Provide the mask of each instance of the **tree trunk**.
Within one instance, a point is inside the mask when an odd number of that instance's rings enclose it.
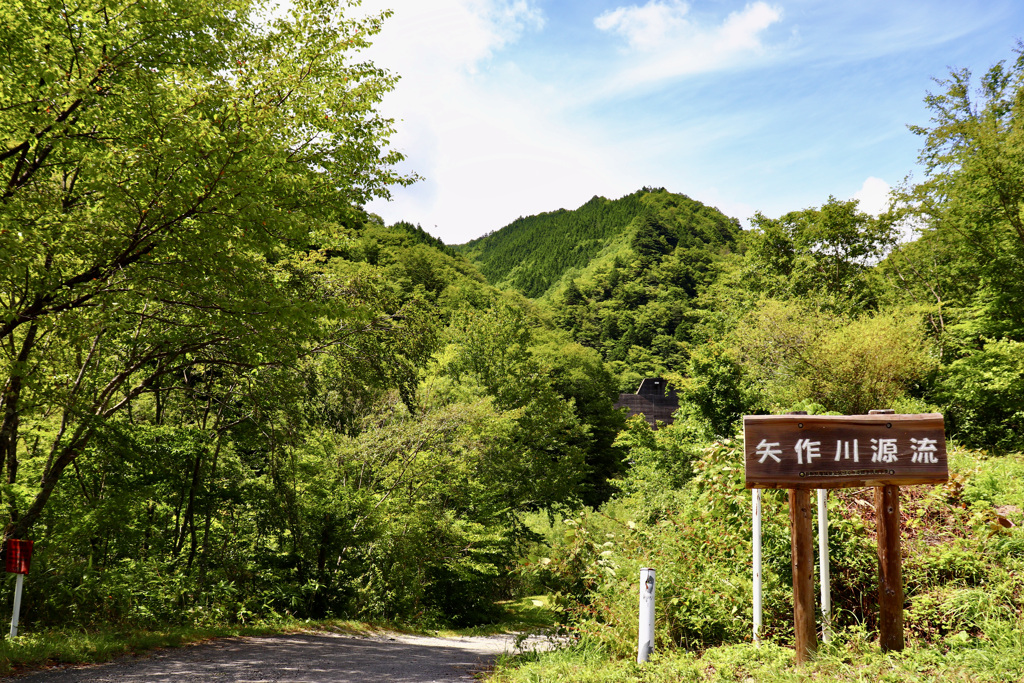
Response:
[[[191,548],[188,563],[190,569],[194,556],[196,544],[196,537],[194,523],[195,500],[201,479],[202,459],[202,451],[196,453],[194,462],[191,482],[189,488],[188,501],[183,516],[175,553],[177,557],[184,548],[187,532],[191,540]]]
[[[16,483],[18,465],[17,454],[17,445],[19,437],[20,413],[20,402],[23,380],[29,355],[34,345],[39,325],[33,322],[29,327],[0,400],[3,410],[2,422],[0,422],[0,470],[6,470],[6,483],[11,484]],[[15,520],[18,516],[12,499],[9,503],[11,519]]]

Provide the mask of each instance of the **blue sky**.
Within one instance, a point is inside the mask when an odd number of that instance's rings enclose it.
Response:
[[[914,171],[920,141],[906,127],[929,122],[922,99],[953,66],[980,74],[997,61],[1011,59],[1017,40],[1024,37],[1024,4],[1016,0],[965,1],[845,0],[640,0],[364,0],[361,11],[395,10],[367,56],[402,77],[381,108],[398,121],[394,146],[408,156],[404,168],[424,178],[411,188],[396,188],[390,202],[376,201],[367,207],[388,221],[409,220],[451,244],[462,243],[526,215],[579,206],[595,194],[615,198],[649,185],[683,193],[745,221],[757,210],[771,216],[823,203],[829,196],[861,198],[863,208],[877,212],[888,190]]]

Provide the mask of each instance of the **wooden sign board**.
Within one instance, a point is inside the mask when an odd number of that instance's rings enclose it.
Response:
[[[943,417],[940,413],[926,414],[891,414],[846,416],[778,415],[744,416],[745,488],[819,489],[875,486],[944,483],[949,479]]]

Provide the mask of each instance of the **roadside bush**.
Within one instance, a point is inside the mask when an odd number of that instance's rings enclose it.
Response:
[[[944,406],[948,430],[969,447],[1004,452],[1024,449],[1024,343],[1004,340],[988,342],[982,351],[951,363],[943,373],[937,389],[936,400]]]
[[[624,495],[639,494],[649,503],[667,492],[677,490],[693,476],[693,463],[699,456],[703,444],[701,430],[685,419],[678,419],[671,425],[655,430],[640,416],[633,416],[627,422],[626,427],[615,440],[615,445],[626,450],[629,467],[628,475],[616,483]]]
[[[619,656],[626,656],[634,649],[639,568],[649,566],[657,569],[657,641],[660,646],[699,648],[719,643],[741,641],[750,637],[751,604],[750,541],[750,495],[742,488],[742,467],[737,444],[714,443],[699,450],[692,463],[693,476],[678,489],[666,487],[660,496],[652,496],[653,485],[603,507],[602,512],[584,516],[566,535],[565,542],[553,549],[547,571],[560,572],[563,583],[574,585],[575,602],[569,607],[571,625],[581,637]],[[769,614],[780,617],[767,620],[781,629],[788,628],[785,578],[780,573],[783,563],[765,567],[766,607]],[[781,541],[787,517],[779,513],[778,496],[768,496],[765,504],[768,536]]]
[[[937,363],[920,329],[921,323],[915,316],[894,312],[847,318],[813,309],[795,302],[767,300],[743,321],[736,333],[747,370],[768,395],[770,402],[782,406],[809,399],[838,414],[862,414],[872,409],[887,407],[923,388]]]

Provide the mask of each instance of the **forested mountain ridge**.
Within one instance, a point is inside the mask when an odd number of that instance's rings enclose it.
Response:
[[[565,284],[566,275],[586,269],[598,255],[611,251],[624,252],[630,248],[638,259],[642,259],[669,252],[677,246],[720,248],[734,243],[740,231],[738,221],[683,195],[670,193],[663,189],[644,188],[614,201],[596,196],[576,210],[560,210],[517,219],[506,227],[455,248],[476,264],[488,281],[495,286],[517,290],[532,298],[540,298]]]
[[[681,372],[689,359],[697,317],[693,302],[715,279],[720,261],[737,250],[743,233],[737,221],[686,196],[659,189],[645,188],[614,201],[597,196],[575,211],[562,210],[521,219],[496,232],[455,249],[475,264],[492,285],[542,300],[558,326],[571,333],[578,343],[598,351],[614,373],[616,385],[621,391],[633,391],[641,377]]]

